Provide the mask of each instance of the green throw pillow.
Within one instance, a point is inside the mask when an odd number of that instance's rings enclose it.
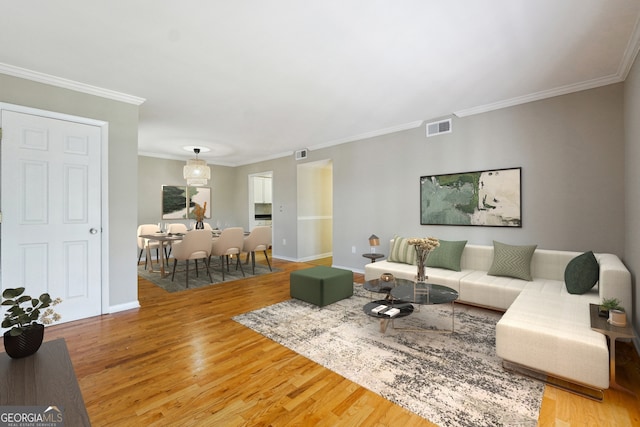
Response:
[[[416,254],[414,246],[408,244],[408,239],[396,236],[394,236],[394,240],[389,257],[388,256],[388,261],[416,265]]]
[[[435,267],[447,269],[455,271],[461,271],[460,260],[467,241],[453,241],[439,240],[440,246],[431,251],[428,255],[426,265],[429,267]]]
[[[566,268],[564,277],[567,290],[570,294],[583,294],[590,290],[599,281],[599,265],[592,251],[588,251],[576,257],[569,262]]]
[[[510,245],[494,241],[494,257],[492,265],[488,272],[489,275],[511,277],[525,280],[532,281],[531,270],[531,260],[537,245],[519,246]]]

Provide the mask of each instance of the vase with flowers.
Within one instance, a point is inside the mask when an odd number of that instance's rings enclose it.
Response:
[[[1,325],[4,328],[12,328],[4,333],[4,344],[6,352],[11,358],[19,358],[28,356],[35,353],[41,346],[44,335],[44,325],[60,320],[61,316],[50,307],[58,304],[62,301],[60,298],[52,299],[48,293],[44,293],[38,298],[33,298],[28,295],[23,295],[25,291],[24,287],[18,288],[8,288],[3,291],[1,305],[8,307]]]
[[[432,237],[427,237],[425,238],[411,238],[406,242],[410,245],[413,245],[416,252],[416,261],[417,269],[416,282],[425,282],[427,278],[425,270],[427,257],[432,250],[440,246],[439,239]]]
[[[195,228],[198,229],[204,229],[204,219],[206,211],[207,206],[207,202],[205,201],[202,207],[197,202],[195,205],[195,209],[194,207],[193,213],[196,219],[196,223]]]

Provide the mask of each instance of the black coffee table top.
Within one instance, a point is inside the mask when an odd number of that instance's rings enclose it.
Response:
[[[411,285],[414,283],[412,281],[404,279],[395,278],[392,280],[387,282],[380,279],[374,279],[364,282],[363,287],[364,289],[372,292],[383,293],[389,294],[390,290],[397,286],[402,285]]]
[[[393,299],[405,301],[413,303],[425,305],[449,303],[458,299],[458,292],[451,288],[441,285],[420,283],[416,284],[416,287],[414,291],[414,285],[411,281],[410,284],[402,284],[391,289],[390,294]]]

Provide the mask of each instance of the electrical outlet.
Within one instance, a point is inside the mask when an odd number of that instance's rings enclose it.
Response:
[[[352,246],[352,253],[355,254],[356,252],[356,246]]]

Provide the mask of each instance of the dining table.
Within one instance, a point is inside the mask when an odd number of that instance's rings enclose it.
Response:
[[[150,240],[158,241],[163,251],[165,247],[173,242],[180,241],[183,239],[184,235],[183,233],[168,233],[156,232],[158,233],[140,235],[139,237]],[[146,256],[148,261],[148,271],[152,273],[156,271],[153,268],[153,264],[151,261],[151,252],[150,245],[146,244]],[[165,264],[165,258],[164,253],[160,258],[160,270],[159,272],[162,279],[170,274],[166,271]]]

